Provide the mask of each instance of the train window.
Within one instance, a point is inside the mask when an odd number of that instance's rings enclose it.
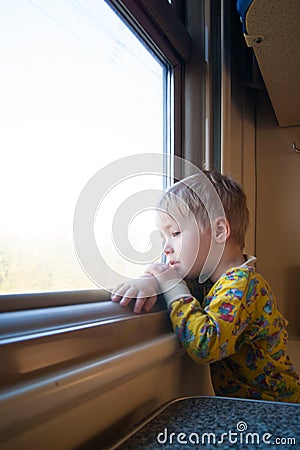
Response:
[[[84,186],[95,173],[117,159],[134,154],[170,151],[166,130],[166,114],[170,114],[171,72],[169,64],[145,44],[107,2],[96,0],[53,2],[49,0],[13,0],[1,3],[0,26],[0,47],[1,53],[0,86],[1,96],[0,117],[0,142],[2,153],[0,185],[1,193],[0,250],[0,294],[70,290],[96,287],[82,270],[77,260],[73,244],[73,215],[77,200]],[[128,197],[142,181],[127,183],[106,201],[106,209],[97,217],[103,225],[102,243],[110,239],[108,219],[111,213],[110,207],[116,200]],[[138,223],[131,237],[139,242],[140,236],[151,219],[146,214],[142,223]],[[162,187],[162,176],[145,179],[146,186],[156,189]],[[129,275],[135,275],[134,268],[121,267]]]

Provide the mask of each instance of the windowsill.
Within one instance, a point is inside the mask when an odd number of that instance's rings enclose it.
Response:
[[[72,364],[83,363],[87,360],[94,357],[103,357],[109,354],[120,351],[136,342],[137,336],[140,343],[144,342],[155,337],[171,328],[163,299],[160,297],[151,313],[138,315],[134,314],[130,307],[123,308],[118,304],[106,300],[98,294],[98,302],[95,298],[96,292],[86,291],[82,291],[67,294],[67,300],[81,299],[81,303],[69,305],[56,306],[62,303],[65,293],[53,293],[45,294],[45,302],[41,301],[44,295],[22,296],[15,299],[15,310],[2,312],[1,319],[0,355],[2,363],[2,368],[0,378],[0,387],[5,387],[20,383]],[[23,311],[19,308],[25,299]],[[34,309],[28,309],[30,304],[35,305]],[[53,302],[55,306],[49,306]]]
[[[183,352],[172,330],[165,304],[161,295],[151,313],[135,315],[129,307],[124,308],[110,301],[88,302],[84,292],[81,293],[82,304],[48,307],[42,308],[41,304],[34,309],[17,310],[1,313],[2,330],[0,340],[0,356],[2,363],[0,378],[0,410],[4,415],[0,430],[1,439],[8,442],[27,439],[27,429],[29,434],[40,421],[45,430],[45,434],[34,436],[38,443],[42,440],[44,449],[44,440],[65,409],[73,417],[77,410],[72,406],[79,403],[84,410],[86,400],[91,401],[96,398],[102,412],[107,394],[114,397],[116,388],[129,381],[134,384],[139,377],[147,377],[148,372],[155,373],[159,368],[173,366]],[[81,439],[85,429],[78,427],[70,434],[70,439]],[[57,297],[62,299],[64,293],[48,294],[48,299]],[[106,420],[104,416],[96,427],[106,427]],[[14,423],[19,423],[17,432],[14,431]],[[176,389],[176,382],[171,390]]]
[[[45,292],[14,294],[4,294],[0,295],[0,312],[19,310],[23,310],[58,306],[62,306],[95,302],[104,301],[108,301],[110,297],[110,293],[107,291],[99,289],[87,289],[85,290],[76,290],[53,292]]]

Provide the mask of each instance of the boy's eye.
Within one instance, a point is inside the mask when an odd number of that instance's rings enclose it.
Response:
[[[180,233],[180,231],[175,231],[173,232],[172,233],[172,237],[175,237],[179,235]]]

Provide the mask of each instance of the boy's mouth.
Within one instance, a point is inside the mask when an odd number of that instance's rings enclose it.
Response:
[[[172,260],[171,262],[170,260],[168,264],[171,266],[175,266],[173,265],[179,264],[179,261],[175,261]]]

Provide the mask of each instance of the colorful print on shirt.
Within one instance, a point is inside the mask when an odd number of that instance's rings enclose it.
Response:
[[[267,282],[253,267],[244,266],[231,269],[221,276],[218,281],[214,284],[201,304],[193,297],[175,300],[170,307],[170,316],[175,333],[190,356],[197,362],[206,362],[210,364],[213,385],[216,395],[270,400],[300,403],[300,389],[299,378],[286,351],[287,337],[287,322],[278,310],[275,298]]]

